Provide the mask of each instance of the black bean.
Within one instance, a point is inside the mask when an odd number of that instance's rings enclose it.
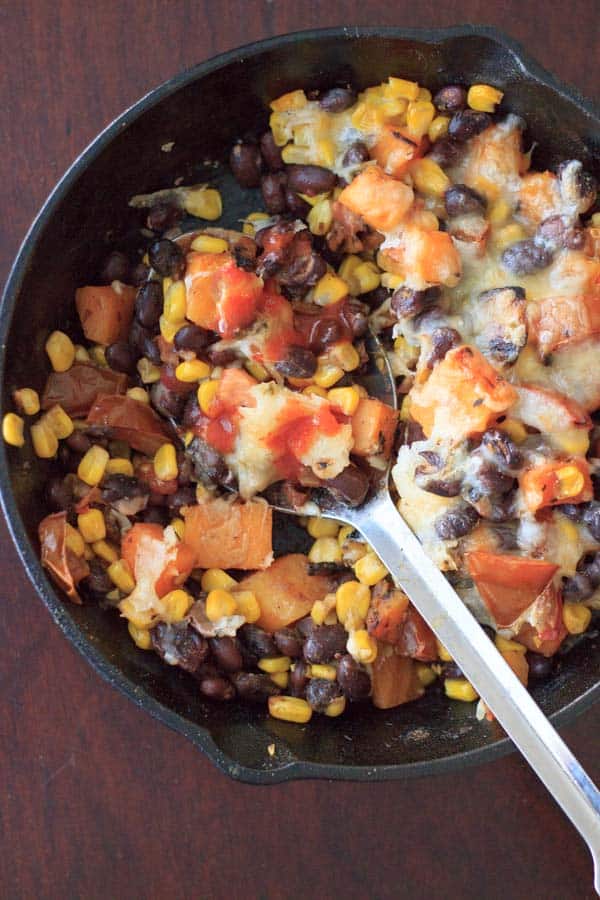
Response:
[[[453,661],[451,662],[445,662],[442,668],[442,677],[452,679],[457,679],[464,678],[464,674],[458,665]]]
[[[523,462],[523,457],[521,452],[507,434],[496,429],[490,429],[482,436],[482,447],[500,463],[508,468],[513,469],[520,467]]]
[[[168,496],[168,504],[170,509],[174,514],[178,514],[182,507],[195,505],[196,501],[196,493],[195,486],[190,484],[179,488],[176,492]]]
[[[348,88],[336,87],[326,91],[319,97],[319,105],[325,110],[330,113],[338,113],[344,111],[353,105],[356,100],[356,94],[352,89]]]
[[[552,675],[555,664],[553,657],[545,657],[541,654],[536,653],[532,651],[528,651],[526,657],[529,667],[529,677],[533,680],[544,680]]]
[[[273,215],[277,215],[286,211],[286,175],[282,172],[277,172],[265,175],[261,179],[261,188],[264,204],[267,212]]]
[[[437,534],[443,540],[454,540],[464,536],[473,530],[479,520],[479,516],[476,510],[467,505],[461,505],[449,510],[435,521],[434,526]]]
[[[186,324],[176,332],[173,341],[174,345],[177,350],[187,350],[200,355],[212,341],[212,336],[210,332],[205,329],[193,324]]]
[[[70,449],[77,453],[84,454],[90,449],[92,443],[88,436],[82,430],[76,430],[66,439],[66,443]]]
[[[238,636],[245,648],[254,656],[258,659],[265,657],[273,657],[279,655],[279,651],[270,634],[258,626],[250,623],[246,623],[238,630]]]
[[[130,278],[131,283],[135,286],[138,287],[142,285],[147,281],[151,268],[142,262],[138,262],[133,268]]]
[[[283,169],[284,165],[281,154],[281,149],[275,142],[272,132],[269,130],[263,134],[260,140],[260,148],[263,159],[266,165],[271,172],[279,171]]]
[[[160,317],[162,315],[164,303],[162,285],[157,281],[148,281],[140,287],[137,294],[135,304],[135,311],[136,317],[140,324],[146,329],[153,330],[158,326]]]
[[[303,638],[309,637],[315,630],[318,627],[310,615],[299,620],[295,623],[295,627],[299,632]]]
[[[576,522],[580,521],[583,515],[585,508],[583,504],[574,504],[568,503],[560,505],[560,512],[572,521]]]
[[[353,298],[351,298],[346,301],[344,308],[344,316],[351,329],[353,339],[361,338],[367,333],[369,323],[368,318],[369,310],[362,302]]]
[[[297,218],[306,219],[311,207],[299,194],[289,189],[287,189],[285,193],[285,200],[288,213]]]
[[[285,357],[275,363],[275,368],[283,375],[287,377],[300,378],[309,378],[316,372],[317,366],[317,358],[314,353],[307,349],[297,346],[291,346],[286,349],[286,353]]]
[[[512,475],[504,473],[492,463],[483,462],[479,467],[476,474],[476,482],[477,486],[483,494],[489,495],[494,494],[504,494],[509,491],[514,487],[514,479]]]
[[[186,264],[185,258],[179,246],[175,243],[167,239],[163,238],[152,243],[148,250],[149,261],[154,270],[160,275],[164,277],[170,277],[174,279],[179,279],[183,274],[185,270]]]
[[[156,343],[154,342],[152,332],[142,326],[135,318],[131,325],[128,338],[130,346],[133,348],[137,356],[144,356],[157,365],[161,364],[160,352]]]
[[[323,258],[317,253],[312,251],[306,254],[302,253],[296,256],[277,273],[280,283],[286,287],[292,294],[305,293],[307,289],[315,284],[325,274],[327,267]]]
[[[304,660],[297,660],[294,664],[289,676],[289,691],[292,696],[297,697],[304,697],[306,688],[309,681],[309,666]]]
[[[238,143],[232,148],[229,159],[230,167],[235,178],[239,185],[245,188],[257,187],[260,182],[262,163],[261,154],[259,148],[255,144],[245,143]]]
[[[594,592],[595,588],[590,577],[583,573],[577,572],[571,577],[567,577],[563,579],[562,590],[564,598],[573,601],[581,601],[590,597]]]
[[[149,489],[147,485],[136,478],[136,477],[123,474],[114,474],[104,477],[102,484],[102,499],[108,503],[112,503],[124,499],[129,499],[137,496],[141,496],[149,493]]]
[[[440,292],[438,288],[434,288],[426,290],[417,290],[404,286],[395,290],[391,298],[391,308],[399,318],[409,318],[419,314],[436,302],[439,298]]]
[[[450,350],[461,344],[462,339],[458,331],[453,328],[444,326],[434,330],[431,335],[431,348],[427,360],[427,365],[430,369],[437,362],[442,360]]]
[[[373,290],[360,295],[361,297],[361,302],[366,303],[370,309],[376,309],[382,305],[391,295],[390,290],[382,286],[380,286]]]
[[[448,497],[453,497],[460,494],[462,483],[460,479],[439,479],[433,478],[423,479],[418,476],[418,469],[415,473],[415,482],[421,489],[439,496]]]
[[[195,437],[187,448],[187,452],[193,462],[196,475],[202,482],[217,483],[224,483],[228,476],[228,469],[222,456],[209,444],[200,437]]]
[[[161,233],[175,226],[184,216],[184,210],[175,204],[171,203],[158,203],[150,209],[146,220],[146,224],[149,229]]]
[[[115,371],[127,374],[133,374],[136,370],[136,358],[133,350],[127,341],[118,341],[111,344],[106,348],[105,355],[109,367]]]
[[[561,192],[566,195],[569,199],[572,197],[572,185],[574,181],[575,192],[578,198],[589,201],[589,206],[593,203],[596,197],[598,186],[596,178],[590,173],[582,169],[581,164],[577,163],[576,167],[573,166],[573,160],[566,160],[559,164],[557,168],[556,173],[561,182]]]
[[[139,513],[139,520],[146,523],[159,524],[163,526],[167,525],[170,519],[170,516],[166,507],[150,506]]]
[[[330,661],[338,654],[342,654],[345,650],[347,638],[347,634],[342,624],[317,626],[305,641],[303,647],[303,655],[308,662],[315,663],[326,663]]]
[[[314,196],[331,191],[335,186],[336,177],[334,172],[328,169],[319,166],[311,165],[298,165],[294,164],[287,167],[287,175],[288,185],[291,190],[310,196]]]
[[[467,91],[462,86],[456,85],[446,85],[437,92],[433,98],[433,103],[439,111],[453,113],[465,109],[467,102]]]
[[[595,541],[600,541],[600,503],[593,501],[585,508],[582,519]]]
[[[271,679],[268,674],[261,674],[246,672],[237,672],[231,674],[230,678],[236,689],[238,694],[241,698],[250,702],[262,702],[270,696],[275,696],[281,693],[280,689]]]
[[[292,658],[298,658],[302,656],[302,646],[303,642],[299,633],[296,629],[289,627],[285,627],[278,630],[273,633],[273,639],[278,649],[282,655]]]
[[[503,253],[501,259],[503,266],[514,274],[521,275],[527,275],[548,266],[552,260],[552,252],[530,238],[510,245]]]
[[[445,204],[448,215],[451,217],[463,215],[471,213],[481,213],[485,212],[487,201],[481,194],[464,184],[454,184],[445,192]]]
[[[313,710],[320,713],[324,713],[331,702],[342,696],[342,690],[338,683],[334,681],[322,678],[311,678],[305,690],[305,696],[307,701]]]
[[[150,394],[151,404],[158,413],[167,418],[179,419],[185,403],[185,395],[172,391],[165,386],[162,381],[158,381],[151,385]]]
[[[554,252],[562,247],[574,250],[582,249],[585,244],[586,238],[584,230],[579,227],[573,226],[566,216],[558,215],[553,215],[544,220],[539,227],[536,236],[540,240],[550,249]]]
[[[465,109],[457,112],[451,118],[448,129],[448,135],[455,140],[463,142],[472,138],[486,129],[492,122],[491,116],[485,112],[481,112],[469,109]]]
[[[338,320],[331,318],[325,318],[318,321],[311,335],[311,347],[318,353],[322,352],[331,344],[336,343],[342,339],[344,335],[344,330],[342,325]]]
[[[192,673],[197,672],[209,655],[208,642],[190,626],[185,621],[174,624],[168,624],[160,622],[150,633],[154,649],[162,659],[168,659],[169,663],[177,665],[186,671]]]
[[[442,167],[448,167],[454,165],[458,160],[463,152],[463,147],[459,142],[450,138],[442,138],[434,143],[433,147],[427,157]]]
[[[336,476],[323,482],[323,485],[338,501],[351,507],[357,507],[364,501],[369,489],[369,479],[367,474],[357,466],[350,464]]]
[[[239,642],[236,638],[228,636],[223,636],[209,639],[209,646],[214,660],[218,668],[226,672],[236,672],[241,670],[243,666],[243,661],[241,652]]]
[[[235,690],[230,681],[223,677],[216,675],[209,675],[200,679],[199,685],[201,693],[205,695],[209,699],[221,701],[231,700],[235,694]]]
[[[98,558],[94,558],[89,561],[90,572],[83,583],[89,592],[95,597],[105,597],[106,594],[113,590],[114,586],[106,571],[106,567]]]
[[[371,694],[371,680],[367,671],[349,655],[344,655],[340,660],[338,665],[337,674],[338,682],[345,696],[352,701],[358,701],[366,699]]]
[[[367,145],[361,142],[355,142],[349,146],[344,155],[342,162],[342,167],[352,167],[360,165],[369,160],[369,151]]]
[[[600,552],[586,556],[578,565],[578,571],[586,575],[591,581],[595,588],[596,587],[600,586]]]
[[[108,255],[103,264],[100,275],[100,279],[103,284],[109,284],[116,280],[125,283],[129,283],[131,272],[131,266],[128,257],[123,253],[119,251],[113,251]]]

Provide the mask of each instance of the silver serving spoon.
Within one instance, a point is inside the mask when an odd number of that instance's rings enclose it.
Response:
[[[595,890],[600,896],[600,793],[545,715],[505,661],[442,573],[432,562],[415,536],[394,505],[389,492],[390,463],[363,504],[355,508],[336,502],[319,509],[310,504],[310,512],[338,520],[356,529],[370,545],[385,565],[395,582],[405,592],[533,769],[587,843],[593,858]],[[396,407],[395,384],[387,356],[376,337],[370,333],[366,342],[370,360],[369,371],[362,381],[370,395]],[[272,504],[278,511],[299,516],[308,509],[292,509]],[[182,235],[184,247],[190,235]]]

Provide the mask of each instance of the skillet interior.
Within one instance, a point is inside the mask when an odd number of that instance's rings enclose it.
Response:
[[[171,185],[180,176],[187,183],[210,179],[223,191],[226,225],[234,226],[243,214],[258,206],[254,192],[241,192],[224,169],[202,167],[203,159],[222,160],[234,139],[265,127],[267,100],[295,87],[316,88],[349,81],[361,89],[396,73],[435,88],[449,82],[490,81],[504,89],[506,107],[527,118],[529,138],[540,143],[534,158],[536,168],[550,167],[567,158],[578,158],[599,176],[600,122],[592,109],[522,56],[507,39],[488,29],[465,28],[434,32],[419,32],[333,29],[273,39],[210,61],[160,87],[113,123],[73,166],[48,202],[21,251],[5,292],[0,354],[3,367],[3,411],[10,408],[10,391],[25,384],[41,389],[48,369],[43,344],[50,330],[58,327],[77,333],[73,302],[74,287],[90,281],[108,248],[140,248],[139,215],[126,207],[129,196]],[[151,713],[188,736],[234,777],[261,782],[308,776],[366,779],[396,777],[435,771],[498,754],[509,748],[496,724],[476,723],[471,705],[448,704],[435,689],[417,703],[386,712],[356,707],[338,721],[317,716],[304,728],[270,719],[263,709],[237,704],[218,706],[201,699],[190,676],[165,666],[155,655],[137,651],[117,617],[92,607],[65,606],[41,573],[36,552],[36,526],[44,513],[43,486],[53,466],[37,459],[30,452],[1,448],[0,484],[5,513],[22,558],[46,605],[67,636],[105,677]],[[590,701],[600,677],[599,638],[591,637],[566,656],[555,679],[534,690],[545,712],[564,715]],[[277,530],[280,553],[305,548],[306,534],[286,517]],[[265,750],[274,741],[277,749],[272,759]],[[171,153],[160,148],[173,140]]]

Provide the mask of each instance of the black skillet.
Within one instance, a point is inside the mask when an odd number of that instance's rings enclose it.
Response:
[[[527,119],[529,139],[538,143],[534,158],[535,168],[553,167],[563,159],[576,158],[600,176],[600,111],[530,60],[514,42],[492,28],[467,26],[437,30],[335,28],[277,37],[221,55],[162,84],[119,117],[88,148],[58,183],[25,239],[5,288],[0,326],[0,365],[2,369],[2,413],[11,408],[11,390],[20,385],[42,388],[48,368],[43,345],[49,332],[58,327],[77,334],[73,297],[75,287],[92,281],[109,248],[141,249],[140,215],[127,207],[129,197],[172,185],[178,177],[188,184],[208,179],[221,189],[224,201],[223,224],[235,227],[244,214],[258,207],[257,197],[236,187],[226,169],[203,166],[204,160],[224,160],[234,139],[265,129],[268,100],[294,88],[323,88],[347,81],[362,89],[396,74],[435,88],[449,82],[490,82],[505,91],[504,106]],[[90,605],[77,607],[64,602],[43,574],[38,559],[37,524],[46,512],[42,489],[55,464],[38,460],[28,448],[17,450],[0,446],[0,492],[7,523],[29,577],[61,630],[104,678],[161,721],[187,736],[230,776],[249,782],[268,783],[303,777],[377,780],[437,773],[506,754],[511,747],[496,724],[476,722],[472,705],[447,702],[436,688],[419,701],[387,712],[357,705],[340,719],[316,717],[305,727],[269,719],[265,710],[238,703],[217,705],[201,699],[192,678],[134,647],[120,618]],[[561,658],[555,676],[532,690],[542,708],[559,726],[600,696],[600,640],[595,632]],[[275,529],[277,553],[307,549],[306,533],[287,517]],[[272,757],[266,748],[273,743],[276,749]],[[173,141],[171,152],[160,149]]]

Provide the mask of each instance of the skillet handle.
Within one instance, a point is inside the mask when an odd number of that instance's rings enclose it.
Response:
[[[378,554],[396,582],[406,593],[502,725],[509,736],[588,844],[594,860],[595,888],[600,896],[600,793],[539,707],[494,646],[444,576],[430,560],[419,541],[396,509],[387,491],[379,494],[363,507],[352,511],[351,521]]]

